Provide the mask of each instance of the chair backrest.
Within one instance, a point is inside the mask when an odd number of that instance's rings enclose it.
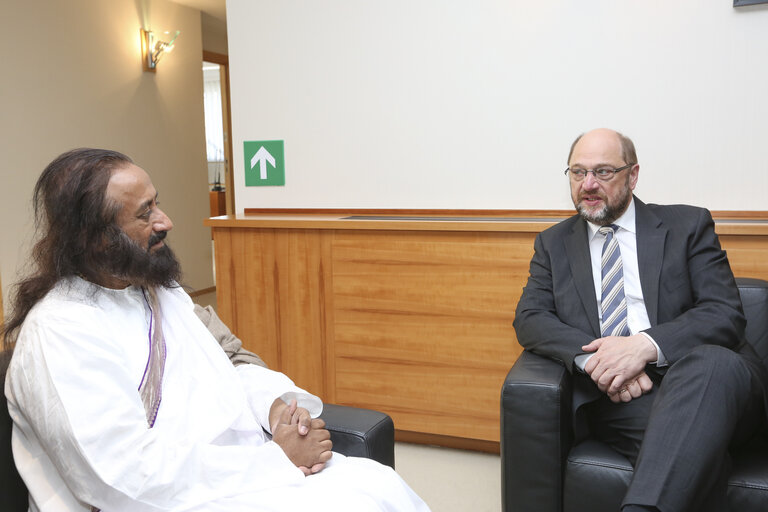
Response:
[[[0,408],[0,496],[2,500],[2,510],[10,512],[20,512],[28,510],[28,495],[27,490],[15,467],[11,447],[12,422],[8,412],[4,390],[0,392],[2,396]],[[11,356],[11,351],[1,350],[0,355],[0,383],[4,385],[6,372]]]
[[[11,512],[28,510],[28,496],[26,488],[17,471],[14,463],[11,448],[11,442],[12,422],[8,412],[4,389],[5,377],[11,355],[11,351],[2,350],[3,340],[0,336],[0,382],[2,399],[0,399],[0,497],[2,497],[2,509]],[[4,323],[3,308],[2,283],[0,280],[0,326]]]
[[[747,322],[746,329],[746,338],[765,365],[768,369],[768,281],[751,278],[736,278]]]

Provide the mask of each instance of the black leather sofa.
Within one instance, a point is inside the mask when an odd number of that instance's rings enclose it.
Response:
[[[604,444],[590,438],[574,446],[571,421],[571,375],[560,363],[524,351],[508,374],[502,388],[501,411],[502,507],[505,512],[617,512],[632,475],[632,468],[628,460]],[[729,482],[728,498],[731,510],[741,512],[768,512],[768,429],[732,454],[733,469]],[[737,281],[747,319],[747,338],[764,362],[768,362],[768,282],[757,279],[741,278]]]
[[[394,468],[394,427],[392,419],[386,414],[372,410],[329,404],[325,404],[322,416],[330,432],[335,451],[345,455],[369,458]],[[5,512],[28,511],[28,497],[27,490],[15,467],[11,450],[11,438],[12,424],[8,411],[4,391],[0,408],[0,511]],[[4,384],[6,371],[11,355],[4,351],[0,356],[0,383]]]

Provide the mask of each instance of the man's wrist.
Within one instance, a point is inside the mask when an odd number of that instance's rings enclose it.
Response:
[[[658,346],[651,336],[646,333],[641,331],[637,334],[642,337],[640,339],[645,339],[643,354],[646,360],[650,364],[658,364],[660,357],[660,350]]]
[[[585,353],[577,355],[574,359],[574,365],[582,372],[586,373],[585,366],[590,358],[596,354],[592,353]]]

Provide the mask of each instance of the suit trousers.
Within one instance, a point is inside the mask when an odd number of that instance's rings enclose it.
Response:
[[[723,347],[712,345],[705,345],[696,348],[671,366],[663,376],[649,373],[654,385],[652,392],[626,403],[615,404],[605,396],[583,407],[591,435],[608,444],[628,458],[634,467],[634,474],[623,503],[655,507],[662,512],[704,511],[727,512],[726,487],[730,469],[729,448],[749,439],[765,420],[762,381],[765,371],[759,363]]]

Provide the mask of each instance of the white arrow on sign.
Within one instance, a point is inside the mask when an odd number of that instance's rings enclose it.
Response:
[[[267,179],[267,161],[275,168],[275,160],[273,156],[262,146],[251,159],[251,170],[255,167],[256,163],[259,163],[260,167],[260,179],[264,180]]]

